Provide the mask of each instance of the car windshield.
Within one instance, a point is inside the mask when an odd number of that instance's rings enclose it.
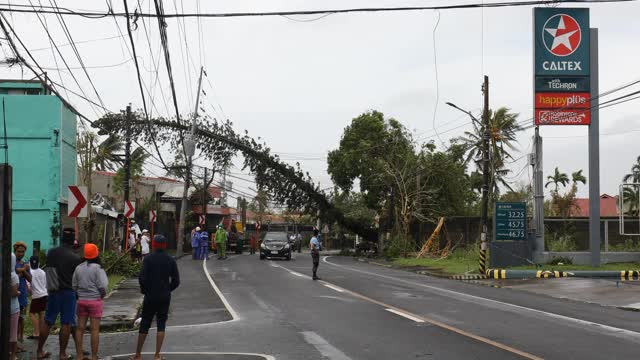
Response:
[[[275,233],[267,233],[265,236],[265,242],[280,242],[287,241],[287,238],[286,233],[277,233],[273,232]]]

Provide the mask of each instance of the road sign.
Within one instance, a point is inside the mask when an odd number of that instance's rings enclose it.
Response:
[[[322,233],[325,234],[329,233],[329,229],[327,225],[325,224],[322,230]]]
[[[126,202],[125,200],[124,213],[124,217],[127,218],[131,218],[135,216],[135,201],[133,201],[127,200]]]
[[[534,8],[534,83],[535,125],[589,125],[591,117],[589,110],[591,106],[590,75],[590,46],[589,9],[581,8]],[[580,112],[576,109],[586,109]]]
[[[87,187],[81,186],[72,186],[74,185],[68,187],[69,191],[68,200],[68,217],[87,217],[88,211],[87,191]]]
[[[151,223],[155,223],[156,221],[156,211],[154,210],[150,210],[149,214],[149,218]]]
[[[199,224],[201,225],[205,225],[206,221],[206,215],[199,215]]]
[[[527,226],[526,207],[526,203],[522,202],[505,203],[501,202],[496,202],[494,211],[495,225],[495,234],[494,239],[497,241],[517,241],[526,240]]]

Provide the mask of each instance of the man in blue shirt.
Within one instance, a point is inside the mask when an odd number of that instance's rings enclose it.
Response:
[[[319,232],[316,228],[313,232],[314,236],[310,239],[310,247],[313,264],[313,269],[312,267],[313,275],[313,280],[321,280],[317,275],[317,271],[319,264],[321,246],[320,242],[318,238]]]

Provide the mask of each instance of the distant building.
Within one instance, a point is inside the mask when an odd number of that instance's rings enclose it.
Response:
[[[602,194],[600,197],[600,217],[615,217],[619,216],[618,203],[618,196],[611,196],[607,194]],[[576,198],[574,201],[574,206],[571,212],[571,217],[589,217],[589,198]]]
[[[11,80],[0,80],[0,98],[4,107],[3,119],[6,123],[6,136],[8,140],[8,160],[13,169],[12,214],[12,242],[22,241],[28,244],[30,255],[34,241],[39,241],[42,250],[58,245],[61,225],[73,226],[73,222],[67,217],[68,186],[76,184],[76,141],[77,117],[62,99],[49,93],[48,89],[39,81]],[[0,150],[0,161],[4,161],[5,152]],[[4,138],[4,130],[0,125],[0,132]]]

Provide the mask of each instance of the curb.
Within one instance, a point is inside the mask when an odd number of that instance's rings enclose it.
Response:
[[[536,278],[540,279],[555,278],[565,278],[569,277],[580,278],[611,278],[618,279],[621,281],[640,281],[640,271],[633,270],[611,271],[568,271],[532,270],[519,270],[497,269],[488,269],[486,273],[488,279],[521,279]]]

